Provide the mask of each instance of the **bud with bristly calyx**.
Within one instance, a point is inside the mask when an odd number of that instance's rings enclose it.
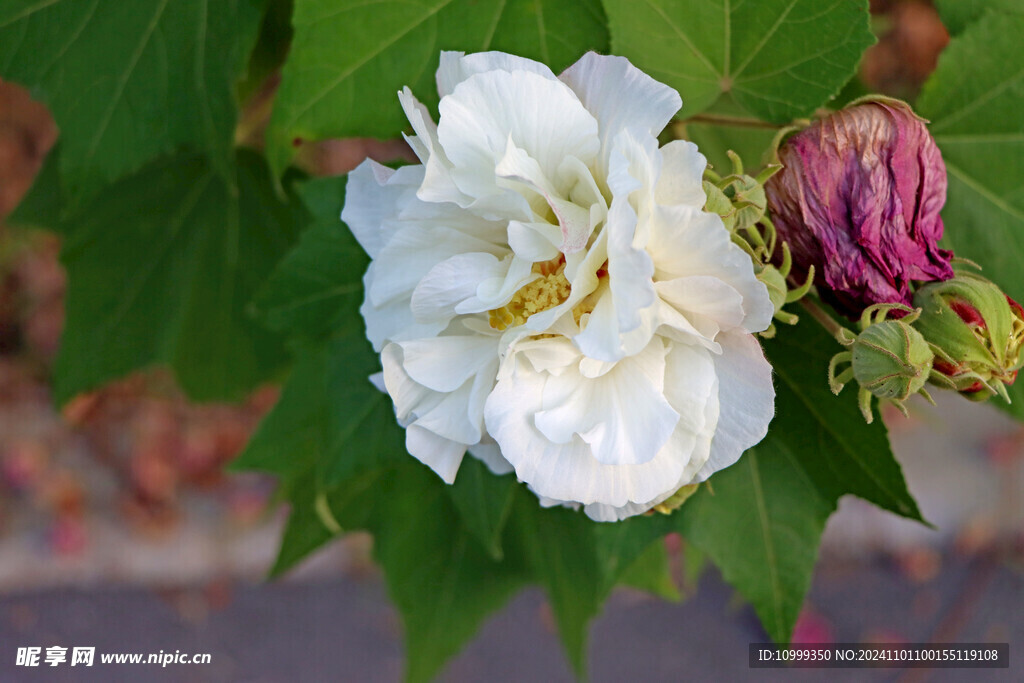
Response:
[[[784,311],[783,307],[800,299],[808,292],[812,284],[814,267],[810,267],[802,284],[791,288],[787,279],[790,273],[792,261],[788,245],[782,241],[780,252],[776,250],[778,240],[774,226],[766,214],[767,204],[764,183],[782,168],[776,164],[769,164],[755,177],[745,174],[742,159],[730,149],[727,154],[733,164],[732,173],[723,177],[707,167],[704,173],[703,186],[706,196],[705,211],[718,214],[731,235],[733,242],[742,248],[752,259],[757,277],[766,286],[775,311],[773,319],[791,325],[796,324],[799,318],[790,312]],[[775,335],[774,323],[759,334],[769,339]],[[779,260],[775,258],[776,253],[782,254]],[[773,264],[773,260],[782,262]]]
[[[820,294],[840,312],[854,319],[869,305],[885,303],[911,304],[913,282],[943,281],[954,276],[949,262],[953,254],[936,246],[944,230],[939,213],[945,201],[947,181],[941,154],[924,123],[905,102],[876,96],[860,101],[811,124],[787,139],[778,150],[778,160],[785,168],[765,183],[769,212],[780,239],[788,243],[793,253],[794,273],[799,278],[813,265]]]
[[[834,355],[829,366],[829,382],[833,392],[838,395],[848,381],[856,380],[860,388],[858,395],[861,412],[868,423],[872,422],[871,397],[893,404],[906,414],[903,402],[915,393],[920,393],[930,401],[930,397],[924,387],[934,372],[933,365],[935,355],[923,335],[911,326],[920,314],[920,310],[911,310],[901,305],[877,304],[865,309],[860,322],[860,333],[856,334],[844,328],[836,338],[850,350]],[[848,362],[851,366],[837,374],[838,364]],[[902,315],[902,319],[886,319],[894,313]]]
[[[1024,360],[1021,349],[1024,338],[1024,309],[992,282],[977,274],[958,271],[955,278],[944,282],[925,285],[916,292],[913,303],[924,311],[915,325],[935,351],[934,369],[951,380],[957,391],[974,400],[984,400],[997,393],[1009,400],[1005,386],[1013,383]]]

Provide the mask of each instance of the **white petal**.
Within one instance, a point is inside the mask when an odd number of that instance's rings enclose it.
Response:
[[[411,298],[411,310],[416,320],[424,322],[435,320],[447,322],[456,315],[456,307],[467,300],[476,298],[478,288],[481,282],[487,279],[505,276],[508,266],[493,255],[488,253],[472,252],[457,254],[435,265],[416,285]]]
[[[741,294],[744,314],[743,328],[751,333],[767,329],[775,312],[765,285],[756,278],[749,256],[733,243],[719,216],[687,206],[657,206],[651,215],[651,237],[648,249],[654,258],[655,279],[668,280],[689,276],[711,276],[721,280]]]
[[[738,328],[744,322],[743,298],[734,288],[717,278],[709,276],[689,276],[656,283],[655,287],[660,297],[683,314],[692,325],[706,338],[714,340],[721,329],[729,330]]]
[[[639,465],[604,465],[595,458],[591,446],[577,435],[568,444],[555,444],[534,426],[534,416],[544,409],[544,389],[551,376],[536,371],[527,361],[521,361],[513,354],[504,362],[511,367],[502,370],[499,381],[488,398],[485,408],[485,419],[488,431],[500,446],[504,456],[515,468],[518,477],[529,484],[538,495],[561,501],[579,502],[584,504],[601,503],[615,506],[648,502],[661,495],[679,479],[685,465],[686,452],[681,457],[667,445],[650,461]],[[547,339],[543,341],[559,345],[559,340]]]
[[[439,140],[453,166],[452,177],[458,187],[476,201],[467,207],[486,216],[498,215],[519,220],[530,220],[532,212],[525,198],[496,184],[495,169],[505,153],[509,138],[537,162],[545,173],[554,173],[565,156],[575,156],[585,161],[595,156],[598,150],[597,123],[579,102],[571,90],[558,81],[525,71],[506,72],[496,71],[476,74],[461,82],[440,104]]]
[[[421,200],[429,202],[451,202],[462,204],[472,201],[455,186],[450,173],[451,165],[438,141],[436,125],[433,121],[427,108],[415,98],[407,86],[399,94],[399,99],[407,118],[410,122],[416,135],[406,139],[424,166],[424,175],[416,194]]]
[[[665,383],[665,394],[669,404],[681,415],[677,428],[687,431],[695,436],[705,435],[709,440],[715,429],[717,423],[708,421],[709,416],[705,411],[706,404],[717,397],[718,378],[717,378],[715,360],[718,356],[701,347],[678,344],[670,344],[670,350],[666,358]]]
[[[390,238],[393,231],[386,224],[396,218],[403,204],[414,193],[422,174],[422,167],[404,167],[410,169],[400,174],[367,158],[349,174],[346,186],[346,198],[341,217],[363,248],[374,259]]]
[[[618,362],[606,372],[594,378],[588,378],[577,372],[549,377],[543,392],[544,410],[535,415],[536,428],[555,443],[568,444],[576,433],[591,446],[593,455],[599,462],[610,465],[637,465],[651,461],[668,439],[680,417],[664,398],[663,389],[666,347],[656,339],[640,353]]]
[[[535,314],[528,319],[524,327],[538,332],[547,330],[557,324],[558,319],[571,316],[566,315],[598,288],[600,282],[597,273],[607,259],[608,231],[599,232],[593,244],[585,251],[577,252],[566,257],[566,267],[564,273],[571,285],[570,296],[566,301],[550,309]]]
[[[549,223],[537,222],[525,223],[517,221],[509,221],[508,236],[509,245],[517,256],[527,261],[534,262],[541,262],[554,259],[560,254],[558,247],[562,240],[560,227]]]
[[[444,336],[387,345],[381,355],[385,385],[395,403],[397,416],[402,423],[409,423],[438,436],[460,443],[465,447],[479,442],[483,434],[483,411],[486,398],[494,384],[498,366],[497,337],[475,337]]]
[[[452,392],[477,374],[483,372],[493,363],[492,377],[497,370],[497,337],[457,336],[441,336],[397,343],[404,353],[404,369],[413,380],[432,390],[440,392]]]
[[[377,306],[397,298],[411,298],[416,286],[430,271],[435,265],[456,255],[469,252],[484,252],[499,255],[505,250],[485,241],[450,228],[439,226],[424,227],[412,226],[398,231],[373,261],[376,273],[367,290],[368,298]]]
[[[432,469],[437,474],[448,484],[453,484],[466,450],[465,444],[461,444],[439,436],[414,424],[408,427],[406,433],[406,447],[410,454]]]
[[[380,305],[375,305],[367,296],[360,308],[360,312],[364,319],[367,329],[367,337],[371,342],[375,350],[380,351],[388,341],[396,341],[435,336],[447,326],[445,321],[418,322],[414,319],[409,303],[408,296],[394,298]],[[377,276],[378,266],[372,261],[364,278],[364,288],[369,292]]]
[[[708,460],[695,477],[695,481],[703,481],[714,473],[736,462],[744,451],[760,442],[765,436],[774,413],[774,389],[771,376],[771,369],[755,337],[748,334],[731,333],[722,335],[723,354],[714,358],[719,381],[718,390],[720,413]]]
[[[534,372],[558,375],[571,368],[580,361],[580,353],[563,339],[531,339],[515,345],[514,351],[522,361],[528,362]],[[515,364],[505,364],[510,368]]]
[[[492,277],[481,280],[476,291],[475,296],[456,306],[456,312],[462,314],[481,312],[490,310],[506,305],[518,290],[540,276],[532,271],[532,262],[526,260],[510,254],[500,264],[499,268]]]
[[[483,440],[479,443],[469,447],[468,451],[473,456],[484,463],[492,473],[498,476],[504,475],[513,472],[514,468],[502,455],[500,449],[495,442],[486,435]]]
[[[562,239],[558,249],[563,253],[568,254],[580,251],[586,246],[592,229],[589,206],[585,208],[574,203],[563,197],[541,168],[538,162],[514,144],[510,135],[504,155],[496,168],[496,172],[500,178],[515,181],[526,186],[543,197],[546,203],[554,214],[560,227]]]
[[[682,101],[675,90],[653,79],[635,67],[624,57],[604,56],[589,52],[558,77],[570,86],[586,107],[598,119],[602,146],[606,153],[603,161],[607,169],[607,153],[612,147],[611,142],[622,129],[629,127],[657,136],[682,106]]]
[[[381,355],[383,380],[386,390],[393,400],[398,420],[403,423],[410,421],[413,411],[427,400],[431,399],[434,392],[414,381],[402,367],[404,356],[402,349],[398,344],[391,343],[384,348]]]
[[[474,74],[492,71],[528,71],[554,80],[555,76],[549,67],[539,62],[505,53],[493,51],[466,55],[462,52],[442,51],[438,70],[436,76],[439,97],[443,97],[452,93],[457,85]]]
[[[701,210],[706,202],[706,194],[703,189],[702,181],[707,162],[694,143],[682,140],[675,140],[661,147],[662,165],[655,191],[655,200],[662,205],[686,204]]]
[[[617,137],[616,153],[612,157],[612,170],[609,176],[609,186],[614,194],[605,229],[608,236],[608,258],[609,290],[602,297],[576,342],[580,349],[589,356],[608,361],[635,353],[647,345],[656,329],[657,297],[652,279],[655,272],[654,262],[646,249],[646,230],[639,230],[641,219],[631,201],[632,192],[644,188],[643,180],[635,176],[654,172],[647,162],[650,151],[627,130]],[[616,345],[609,342],[613,335],[619,339]]]
[[[608,286],[604,284],[598,291],[598,300],[592,312],[580,320],[582,331],[572,339],[582,353],[590,358],[602,361],[613,362],[624,357],[615,301]]]

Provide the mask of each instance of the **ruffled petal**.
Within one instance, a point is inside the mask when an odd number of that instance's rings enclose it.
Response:
[[[745,450],[759,443],[767,434],[768,426],[774,415],[775,392],[772,382],[771,369],[756,339],[751,335],[731,333],[721,335],[722,354],[715,357],[715,367],[719,382],[718,389],[720,412],[709,459],[695,476],[695,481],[703,481],[716,472],[735,463]]]
[[[455,255],[435,265],[417,284],[411,296],[411,310],[417,321],[450,321],[457,313],[457,307],[467,302],[476,301],[478,289],[483,282],[492,279],[504,280],[509,270],[509,263],[488,253],[470,252]],[[510,283],[511,293],[526,283],[521,280],[522,284],[516,282]],[[490,305],[481,310],[489,310]],[[528,274],[524,280],[529,281]]]
[[[707,200],[702,181],[707,162],[694,143],[682,140],[674,140],[661,147],[662,163],[661,171],[655,190],[655,200],[662,205],[687,205],[702,210]]]
[[[447,324],[444,320],[421,322],[415,320],[407,296],[394,298],[380,305],[374,304],[368,296],[360,307],[360,312],[366,324],[367,336],[376,351],[381,351],[387,342],[421,338],[434,336],[444,330]],[[376,263],[371,263],[364,279],[364,290],[370,291],[377,276],[378,268]]]
[[[674,429],[679,417],[664,397],[663,388],[666,347],[656,339],[641,353],[608,366],[597,376],[587,377],[577,369],[549,378],[543,392],[544,409],[535,415],[534,422],[539,432],[555,443],[566,444],[577,434],[591,446],[593,455],[599,462],[611,465],[642,464],[654,458]]]
[[[642,219],[638,214],[631,198],[634,191],[644,190],[643,176],[652,171],[651,150],[627,130],[616,137],[616,152],[612,157],[609,184],[613,197],[605,228],[608,238],[608,290],[602,297],[576,341],[580,349],[588,355],[603,360],[613,360],[636,353],[647,345],[656,330],[656,294],[653,281],[656,266],[646,248],[646,230],[640,230]],[[608,342],[614,335],[619,341],[613,345]]]
[[[558,76],[575,92],[589,112],[598,119],[602,149],[606,151],[602,158],[602,165],[606,170],[614,137],[625,128],[636,128],[656,137],[682,106],[681,98],[675,90],[655,80],[635,67],[624,57],[599,55],[593,52],[589,52]]]
[[[554,173],[564,157],[573,156],[586,160],[593,158],[599,150],[596,121],[584,108],[569,88],[560,82],[531,72],[521,71],[510,72],[496,71],[476,74],[459,83],[451,94],[440,101],[439,140],[452,164],[452,178],[461,191],[474,198],[473,204],[459,204],[484,216],[527,221],[533,219],[529,203],[520,194],[498,185],[495,170],[506,151],[509,139],[539,164],[544,173]]]
[[[684,446],[672,442],[677,433],[673,431],[670,443],[661,448],[649,461],[635,465],[611,465],[601,463],[595,456],[593,446],[576,433],[567,443],[558,444],[542,433],[536,424],[536,417],[546,409],[545,387],[553,378],[579,371],[572,363],[562,369],[562,373],[537,371],[528,358],[533,354],[523,355],[515,351],[504,363],[509,367],[500,373],[500,379],[485,404],[485,420],[488,431],[499,445],[505,457],[515,468],[518,477],[529,484],[538,495],[562,501],[572,501],[584,504],[599,503],[620,507],[630,502],[645,503],[654,499],[679,480],[689,455]],[[546,339],[527,343],[534,346],[561,346],[565,355],[574,353],[578,364],[579,354],[565,340]]]
[[[408,203],[422,180],[423,168],[418,166],[403,167],[400,173],[367,159],[349,174],[346,186],[346,200],[340,218],[347,225],[362,247],[372,258],[376,258],[396,230],[393,223],[403,205]]]
[[[483,414],[486,398],[494,384],[498,366],[497,337],[459,336],[443,336],[387,345],[382,352],[383,377],[385,386],[395,402],[396,416],[407,428],[407,446],[412,454],[429,466],[450,484],[453,480],[466,447],[479,444],[483,437]]]
[[[401,342],[397,344],[403,351],[403,368],[412,380],[431,390],[439,392],[452,392],[479,374],[489,374],[492,379],[497,372],[497,337],[452,335]]]
[[[466,451],[466,445],[444,438],[414,424],[407,427],[406,436],[406,447],[410,454],[429,467],[448,484],[453,484]]]
[[[749,332],[758,332],[767,328],[774,314],[774,307],[769,299],[766,286],[756,278],[749,256],[733,243],[719,216],[688,206],[679,205],[671,207],[659,206],[651,213],[651,233],[649,252],[654,256],[655,280],[663,281],[692,276],[707,276],[720,279],[741,294],[744,314],[742,328]]]
[[[471,455],[484,463],[493,474],[500,476],[514,472],[514,468],[502,455],[499,447],[489,436],[485,435],[483,440],[479,443],[471,446],[468,450]]]
[[[463,52],[449,51],[442,51],[438,70],[436,76],[439,97],[444,97],[452,93],[458,84],[475,74],[496,71],[512,72],[517,71],[528,71],[552,80],[556,78],[550,68],[543,64],[529,59],[497,51],[477,53],[467,55]]]
[[[397,298],[410,298],[417,285],[437,264],[457,255],[467,253],[482,253],[501,254],[503,250],[487,242],[446,227],[436,227],[430,228],[408,227],[397,232],[374,261],[376,273],[367,290],[368,297],[377,306]]]
[[[703,337],[714,340],[722,329],[730,330],[739,328],[744,321],[743,297],[733,287],[718,278],[707,276],[689,276],[656,283],[656,289],[660,298],[682,313]]]

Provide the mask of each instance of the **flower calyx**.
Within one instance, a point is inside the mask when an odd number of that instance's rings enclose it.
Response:
[[[949,385],[948,381],[932,367],[936,356],[931,347],[919,331],[912,326],[922,312],[900,304],[875,304],[864,310],[859,323],[859,334],[842,327],[836,339],[849,349],[835,355],[830,361],[828,375],[831,390],[838,395],[849,381],[854,380],[859,384],[858,398],[860,410],[867,423],[873,422],[872,397],[893,404],[906,415],[907,411],[903,403],[912,394],[919,393],[931,402],[932,400],[924,386],[931,378],[937,383]],[[906,314],[900,319],[889,318],[893,310]],[[850,366],[838,372],[839,365],[849,362]]]
[[[703,210],[719,214],[734,240],[752,259],[757,277],[766,287],[775,309],[774,320],[791,325],[798,323],[798,316],[782,309],[785,305],[799,300],[809,291],[814,279],[814,266],[810,267],[803,284],[796,284],[789,279],[793,262],[789,245],[784,241],[779,245],[776,229],[767,215],[767,199],[763,185],[783,167],[777,164],[769,164],[756,176],[746,175],[741,158],[731,150],[727,152],[733,166],[732,173],[724,177],[707,168],[702,185],[708,198]],[[776,330],[774,324],[759,334],[766,338],[774,337]],[[773,264],[776,254],[781,254],[779,261]]]
[[[992,282],[981,276],[958,268],[954,279],[924,285],[915,293],[914,302],[923,311],[916,325],[936,355],[934,367],[953,388],[969,399],[982,401],[997,393],[1009,403],[1009,397],[1005,387],[1015,381],[1019,369],[1024,363],[1021,348],[1024,343],[1024,309]]]
[[[651,508],[652,512],[668,515],[681,507],[698,489],[700,485],[699,483],[684,485],[668,498]]]

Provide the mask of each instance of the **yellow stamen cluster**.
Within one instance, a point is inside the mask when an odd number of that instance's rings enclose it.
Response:
[[[564,274],[565,265],[564,256],[558,259],[534,264],[532,270],[542,276],[517,291],[506,306],[489,311],[489,323],[492,328],[500,330],[524,324],[530,316],[556,306],[567,300],[570,294],[571,286]]]

